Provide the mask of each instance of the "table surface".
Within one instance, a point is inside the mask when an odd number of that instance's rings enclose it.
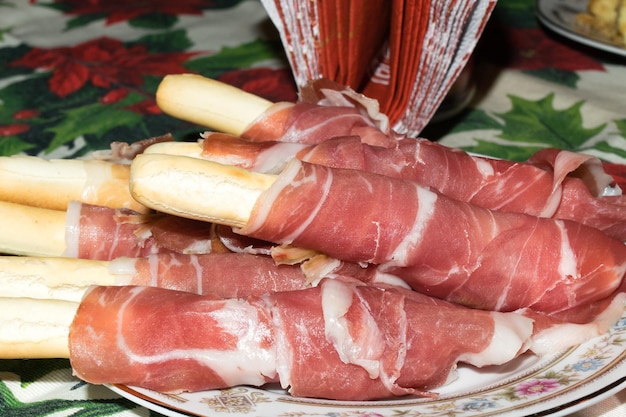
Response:
[[[296,90],[277,35],[258,1],[208,0],[83,2],[67,0],[0,0],[0,155],[23,153],[48,157],[78,157],[116,141],[130,142],[170,132],[178,139],[196,138],[200,128],[162,114],[154,102],[154,91],[164,74],[194,72],[224,81],[274,101],[296,101]],[[540,148],[550,146],[593,154],[612,164],[614,175],[626,175],[626,118],[626,57],[594,48],[555,34],[538,22],[533,0],[509,0],[498,3],[473,58],[475,93],[469,106],[449,119],[427,126],[421,136],[472,152],[521,161]],[[67,360],[0,360],[0,416],[27,416],[37,415],[134,416],[158,415],[117,396],[104,387],[90,386],[73,377]],[[575,416],[626,416],[626,392],[621,392],[590,408],[577,412]]]

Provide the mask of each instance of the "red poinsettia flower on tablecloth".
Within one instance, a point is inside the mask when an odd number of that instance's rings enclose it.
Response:
[[[63,47],[47,49],[35,47],[18,60],[11,62],[12,66],[24,66],[35,69],[40,68],[53,70],[49,85],[51,91],[60,97],[64,97],[76,91],[89,82],[98,87],[107,88],[114,86],[141,86],[143,82],[142,75],[152,75],[163,76],[168,74],[188,72],[181,64],[195,53],[149,53],[144,45],[135,45],[127,47],[120,41],[109,38],[99,38],[71,47]]]
[[[297,100],[297,89],[291,72],[287,69],[277,69],[262,67],[264,68],[257,68],[238,70],[234,70],[221,75],[218,79],[223,82],[234,86],[248,92],[264,98],[273,102],[285,101],[294,102]]]
[[[501,65],[514,69],[527,70],[538,70],[547,68],[565,71],[598,70],[604,70],[602,63],[581,51],[550,37],[542,30],[538,28],[509,28],[503,29],[499,27],[486,33],[481,40],[480,52],[491,60],[502,61]]]
[[[106,24],[110,25],[151,14],[162,14],[174,16],[183,15],[201,15],[204,9],[215,7],[216,0],[152,0],[148,1],[144,0],[115,1],[107,0],[93,0],[89,1],[79,0],[56,0],[55,4],[62,4],[65,13],[69,15],[97,15],[106,16]],[[36,2],[31,0],[32,3]]]
[[[128,109],[137,113],[142,114],[161,114],[162,112],[154,100],[150,99],[147,99],[128,107]]]

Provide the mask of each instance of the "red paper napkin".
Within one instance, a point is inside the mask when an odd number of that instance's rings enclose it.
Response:
[[[324,0],[303,2],[299,0],[261,0],[279,32],[298,86],[303,87],[308,81],[320,78],[328,78],[378,100],[383,113],[387,114],[395,130],[416,137],[430,120],[467,63],[497,0],[368,0]]]

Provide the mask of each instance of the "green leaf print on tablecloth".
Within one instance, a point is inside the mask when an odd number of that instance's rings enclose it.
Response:
[[[492,117],[482,110],[476,109],[471,111],[455,128],[453,133],[468,132],[478,128],[485,129],[500,130],[495,136],[503,141],[496,142],[483,139],[477,134],[474,140],[476,144],[462,147],[467,151],[487,155],[496,155],[502,158],[520,161],[525,160],[541,148],[552,147],[579,152],[585,152],[591,149],[626,157],[626,151],[612,145],[606,140],[594,142],[591,140],[608,127],[606,123],[588,128],[584,128],[581,111],[584,101],[579,101],[565,109],[556,109],[553,104],[554,94],[550,93],[537,101],[529,100],[513,95],[509,95],[512,106],[507,112],[497,113]],[[626,133],[626,120],[620,120],[615,122],[622,134]]]
[[[237,69],[248,68],[256,63],[277,58],[283,56],[282,47],[278,41],[274,42],[270,42],[262,40],[256,40],[233,47],[225,47],[216,54],[195,58],[185,63],[185,67],[191,71],[201,73],[204,77],[214,78],[228,70]]]
[[[17,390],[28,390],[32,383],[50,381],[56,378],[51,375],[55,372],[63,372],[70,373],[69,362],[63,359],[44,360],[0,360],[0,371],[0,415],[4,417],[22,417],[62,415],[70,409],[72,417],[92,417],[111,416],[138,407],[131,402],[121,398],[91,399],[59,399],[25,402],[18,400],[22,396]],[[78,387],[84,385],[84,382],[77,380],[72,384]],[[20,376],[19,383],[15,384],[10,381],[18,381],[16,375]]]
[[[602,125],[591,129],[583,129],[580,108],[584,102],[580,101],[563,110],[556,110],[553,105],[554,94],[550,94],[537,101],[532,101],[511,95],[512,109],[505,113],[496,114],[504,120],[502,133],[500,137],[507,140],[552,145],[559,148],[574,150],[579,149],[589,139],[601,131],[606,126]]]
[[[23,403],[17,399],[4,382],[0,380],[0,415],[10,417],[30,417],[37,416],[41,417],[55,414],[67,410],[73,410],[72,417],[103,416],[112,415],[135,407],[125,400],[119,399],[93,400],[71,400],[57,399]]]
[[[198,133],[200,127],[164,114],[155,106],[154,94],[163,76],[171,73],[196,72],[215,79],[229,70],[247,68],[259,62],[275,59],[280,50],[280,43],[257,40],[198,57],[198,53],[178,52],[192,45],[184,31],[173,31],[167,34],[146,35],[136,42],[122,43],[109,38],[79,45],[76,49],[92,45],[93,49],[124,53],[129,61],[142,68],[142,72],[132,75],[133,69],[125,67],[123,77],[111,70],[115,68],[104,61],[89,61],[89,57],[81,60],[84,64],[84,71],[65,71],[63,55],[75,53],[70,51],[19,48],[19,55],[13,48],[11,54],[0,48],[0,55],[10,56],[23,76],[1,88],[0,120],[11,121],[0,125],[0,155],[10,155],[21,152],[49,155],[64,145],[68,149],[61,151],[62,157],[78,157],[90,151],[107,148],[112,141],[131,142],[172,132],[179,138]],[[48,55],[59,57],[60,63],[41,72],[37,71],[41,61]],[[28,117],[15,118],[20,114],[25,114],[24,109],[28,110]],[[101,74],[108,74],[107,78],[101,78]]]

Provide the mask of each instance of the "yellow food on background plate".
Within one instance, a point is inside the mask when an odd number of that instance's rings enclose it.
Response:
[[[589,0],[586,12],[576,15],[576,25],[578,29],[588,35],[601,40],[622,46],[626,46],[626,0]]]

